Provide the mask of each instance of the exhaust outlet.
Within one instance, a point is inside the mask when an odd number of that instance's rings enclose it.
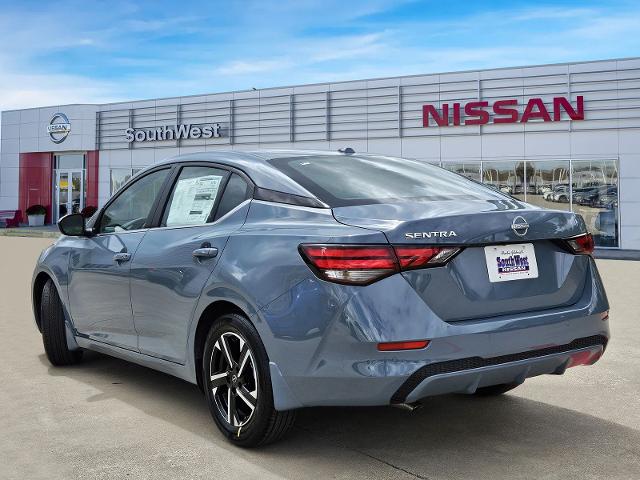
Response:
[[[393,407],[412,412],[422,407],[422,404],[416,402],[414,403],[396,403],[392,404]]]

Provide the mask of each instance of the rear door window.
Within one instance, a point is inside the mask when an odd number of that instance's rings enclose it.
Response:
[[[227,171],[210,167],[189,166],[183,167],[172,190],[164,215],[162,226],[180,226],[201,225],[212,221],[218,199],[227,177],[229,175]]]
[[[249,185],[238,175],[234,173],[229,179],[221,199],[215,216],[215,220],[225,215],[249,197],[250,190]]]

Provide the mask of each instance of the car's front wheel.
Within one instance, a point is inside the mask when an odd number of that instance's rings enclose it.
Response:
[[[247,318],[237,314],[227,314],[218,319],[210,330],[205,345],[202,369],[206,396],[213,419],[220,430],[232,443],[244,447],[260,446],[278,440],[292,427],[295,417],[295,411],[278,411],[274,409],[268,358],[265,349],[257,332]]]
[[[45,284],[41,294],[40,313],[40,318],[43,343],[47,357],[52,365],[57,366],[64,366],[78,363],[82,357],[82,351],[69,349],[67,341],[67,336],[65,324],[65,316],[63,306],[53,281],[50,278]]]

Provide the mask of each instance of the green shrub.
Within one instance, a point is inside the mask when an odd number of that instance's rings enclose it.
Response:
[[[38,215],[46,215],[46,208],[41,205],[37,204],[31,206],[26,209],[26,214],[29,215],[33,216]]]

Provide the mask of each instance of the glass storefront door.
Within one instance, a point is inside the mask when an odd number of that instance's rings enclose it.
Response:
[[[55,219],[55,223],[64,216],[71,213],[80,213],[84,207],[84,170],[56,170],[55,195],[55,205],[54,209]]]

